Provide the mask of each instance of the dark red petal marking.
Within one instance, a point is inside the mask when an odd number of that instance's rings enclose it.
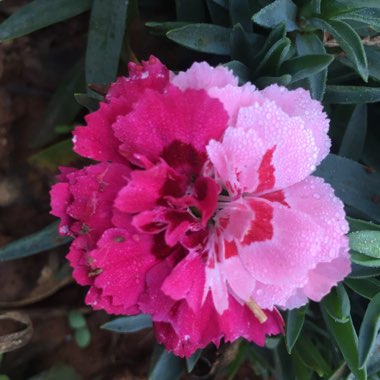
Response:
[[[269,240],[272,238],[273,234],[272,217],[273,219],[273,210],[272,206],[266,203],[255,200],[248,200],[249,205],[254,212],[255,215],[252,221],[249,229],[245,235],[242,242],[243,245],[248,245],[254,242]]]
[[[225,254],[225,259],[229,259],[230,258],[238,255],[238,252],[236,244],[234,240],[230,241],[224,240]]]
[[[275,169],[272,163],[273,154],[275,150],[275,145],[274,147],[266,151],[261,162],[260,166],[258,170],[259,178],[259,184],[255,192],[256,193],[260,193],[269,190],[273,188],[275,183],[275,177],[274,175]]]
[[[290,207],[286,201],[284,192],[281,190],[261,195],[261,199],[262,198],[266,199],[272,202],[277,202],[285,206]]]

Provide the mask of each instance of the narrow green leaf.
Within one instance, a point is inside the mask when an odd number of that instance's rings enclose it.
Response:
[[[299,57],[300,56],[311,54],[325,54],[326,52],[323,43],[317,35],[313,33],[303,34],[298,33],[296,37],[296,46]],[[309,85],[309,89],[311,93],[313,99],[319,100],[321,101],[325,92],[327,76],[327,68],[307,78],[307,81]]]
[[[377,268],[380,267],[380,259],[373,258],[355,251],[354,250],[350,250],[351,260],[352,262],[362,266],[369,267],[373,267]]]
[[[42,169],[55,173],[59,166],[65,165],[69,165],[76,161],[78,157],[73,151],[73,144],[71,138],[62,141],[58,143],[52,145],[40,151],[29,157],[28,161],[32,164]]]
[[[347,55],[349,59],[353,62],[355,69],[365,82],[368,80],[368,64],[363,45],[359,36],[353,28],[345,22],[331,19],[326,21],[318,18],[310,19],[310,23],[314,26],[319,28],[332,34],[342,49]]]
[[[205,24],[191,24],[178,29],[172,30],[167,33],[167,37],[171,40],[181,45],[194,50],[207,53],[225,55],[230,55],[230,48],[229,44],[231,29],[222,27],[217,25]]]
[[[178,357],[170,353],[165,350],[164,349],[158,360],[154,366],[148,380],[178,380],[184,371],[184,362]]]
[[[256,68],[255,74],[260,76],[268,74],[277,73],[281,65],[284,61],[286,56],[289,51],[291,45],[291,41],[286,37],[284,37],[276,42],[267,52],[263,58],[258,64]]]
[[[350,317],[346,322],[342,323],[335,321],[329,314],[325,308],[323,303],[321,303],[321,308],[324,319],[327,327],[337,344],[347,364],[352,372],[356,376],[357,380],[366,380],[367,378],[366,369],[359,369],[358,344],[358,340],[357,335]]]
[[[86,327],[82,327],[77,329],[74,331],[74,337],[76,342],[79,347],[84,348],[88,347],[90,343],[91,339],[91,335],[89,329]]]
[[[291,355],[290,360],[291,358],[292,365],[296,379],[309,380],[311,377],[314,371],[309,368],[300,357],[300,356],[297,351],[295,353]]]
[[[380,231],[356,231],[358,232],[353,232],[349,234],[350,242],[350,248],[355,251],[374,258],[380,259]]]
[[[87,326],[86,320],[83,315],[83,314],[76,310],[71,310],[68,315],[68,319],[70,327],[73,329],[75,329],[82,328]]]
[[[348,321],[350,317],[350,302],[347,294],[343,286],[340,283],[337,287],[333,288],[329,294],[323,298],[321,302],[326,311],[332,319],[333,318],[336,322],[344,323]]]
[[[252,69],[255,69],[256,64],[255,57],[258,53],[263,43],[263,37],[257,34],[245,32],[240,24],[238,24],[233,27],[230,37],[230,53],[232,60],[240,61]]]
[[[292,83],[314,75],[320,72],[326,68],[330,65],[334,58],[332,55],[324,54],[312,54],[310,55],[305,55],[291,59],[283,63],[280,70],[281,74],[290,74],[292,77]]]
[[[228,7],[227,0],[216,1],[212,0],[206,0],[207,7],[210,14],[211,20],[213,24],[225,27],[230,27],[231,25],[229,13],[228,11]],[[225,7],[224,5],[220,4],[225,4]]]
[[[184,26],[189,25],[189,22],[148,22],[144,24],[152,31],[152,34],[159,35],[166,35],[167,32],[171,30],[180,28]]]
[[[99,99],[92,97],[87,94],[81,93],[76,93],[75,95],[74,93],[75,100],[82,106],[86,108],[89,112],[93,112],[97,110],[100,106],[99,102],[100,103]]]
[[[295,348],[295,352],[303,363],[309,368],[316,372],[321,377],[327,377],[332,371],[329,365],[315,345],[312,340],[304,335],[299,338]]]
[[[291,75],[287,74],[284,75],[276,77],[267,77],[265,76],[255,79],[254,83],[258,88],[262,89],[273,84],[277,84],[281,86],[286,86],[290,84],[292,80],[292,79]]]
[[[251,18],[252,17],[251,8],[249,0],[228,0],[229,8],[229,12],[231,19],[232,26],[233,25],[240,23],[246,32],[252,32],[252,26],[253,26]]]
[[[345,284],[346,285],[356,293],[363,297],[371,300],[374,296],[380,293],[380,281],[374,278],[366,278],[358,279],[350,278],[346,278],[344,282]]]
[[[16,38],[28,34],[45,27],[75,16],[88,10],[91,6],[93,0],[34,0],[23,6],[3,22],[0,25],[0,41],[4,41]]]
[[[205,21],[206,16],[206,12],[203,0],[175,0],[177,21],[199,22],[197,23]]]
[[[353,265],[352,263],[352,268],[351,272],[348,277],[351,278],[355,279],[359,279],[371,277],[375,277],[380,275],[380,268],[374,267],[364,267],[354,263]]]
[[[291,310],[289,310],[287,315],[286,330],[285,338],[287,350],[290,355],[293,348],[296,343],[298,338],[300,334],[304,323],[306,310],[307,312],[308,305],[303,306],[303,307]]]
[[[189,358],[186,358],[186,364],[188,373],[191,373],[200,358],[202,354],[203,349],[198,349],[197,351],[192,354]]]
[[[293,31],[298,29],[296,22],[297,8],[295,4],[290,0],[277,0],[262,9],[252,17],[253,21],[262,26],[269,28],[274,28],[281,23],[285,23],[287,31]]]
[[[330,154],[322,162],[317,169],[315,174],[323,178],[332,185],[335,190],[336,195],[345,203],[364,213],[370,219],[376,221],[380,221],[380,205],[373,201],[373,197],[380,187],[380,175],[377,173],[368,173],[363,166],[354,161],[338,156]]]
[[[357,0],[336,0],[339,4],[340,2],[342,6],[349,6],[355,8],[362,7],[375,8],[380,9],[380,4],[378,0],[360,0],[359,4]]]
[[[48,370],[38,374],[32,377],[28,378],[28,380],[80,380],[83,378],[71,367],[66,365],[60,364],[54,366]]]
[[[342,142],[339,149],[339,155],[355,160],[360,160],[364,147],[366,137],[367,129],[367,106],[364,104],[356,105],[346,129]]]
[[[239,61],[234,60],[222,65],[232,70],[235,76],[239,77],[239,84],[243,84],[250,80],[250,73],[249,68]]]
[[[365,46],[365,50],[367,57],[368,60],[369,76],[374,79],[378,81],[380,81],[380,64],[379,66],[380,58],[380,50],[378,47],[374,46]]]
[[[363,8],[357,9],[351,12],[347,12],[339,15],[333,18],[340,20],[349,20],[361,22],[378,31],[379,31],[380,27],[380,9],[370,8]]]
[[[59,223],[55,222],[40,231],[24,237],[9,244],[1,248],[0,249],[0,261],[7,261],[21,258],[33,255],[65,244],[69,242],[72,239],[68,237],[63,237],[58,234],[58,227]]]
[[[114,81],[118,72],[119,59],[123,42],[126,24],[127,11],[129,0],[110,0],[106,2],[102,0],[94,0],[94,2],[91,13],[86,54],[86,84],[108,84]]]
[[[102,325],[101,328],[115,332],[122,333],[128,333],[140,331],[140,330],[152,327],[151,317],[148,315],[141,314],[136,316],[122,317],[117,318]]]
[[[364,367],[368,361],[369,358],[373,352],[374,345],[380,328],[380,292],[369,303],[367,308],[360,328],[359,337],[359,366]]]
[[[351,232],[356,231],[369,230],[376,231],[380,231],[380,225],[374,224],[374,223],[361,220],[352,218],[351,217],[347,217],[348,223],[349,221],[350,230]]]
[[[36,128],[36,133],[32,138],[30,144],[31,148],[39,148],[55,140],[57,136],[55,129],[58,125],[64,125],[71,124],[74,120],[81,108],[81,106],[75,100],[73,94],[84,90],[84,78],[83,63],[81,59],[74,67],[69,70],[53,95],[42,117],[38,122]]]

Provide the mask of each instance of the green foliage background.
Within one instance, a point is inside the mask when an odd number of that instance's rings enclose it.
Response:
[[[136,19],[147,20],[146,27],[149,32],[182,46],[177,52],[192,60],[207,60],[213,64],[221,63],[232,69],[242,83],[250,81],[260,88],[276,83],[291,88],[303,87],[309,90],[313,98],[322,101],[331,121],[332,152],[316,172],[334,187],[337,195],[344,201],[350,225],[350,240],[353,269],[351,275],[318,304],[312,303],[300,309],[284,312],[287,323],[285,336],[269,338],[265,349],[243,341],[226,348],[230,353],[228,362],[223,364],[223,372],[232,380],[242,364],[248,362],[254,373],[264,379],[366,379],[380,379],[380,277],[380,185],[380,129],[378,125],[380,118],[380,0],[172,0],[34,0],[17,11],[0,25],[0,41],[11,40],[85,12],[90,12],[87,48],[82,59],[69,71],[51,100],[38,132],[31,144],[40,150],[30,160],[38,166],[52,168],[73,160],[69,132],[81,108],[96,109],[100,100],[99,87],[89,89],[85,84],[106,85],[113,81],[128,60],[146,59],[133,51],[131,25]],[[56,224],[0,249],[0,261],[16,259],[41,252],[68,242],[57,236]],[[158,348],[153,362],[150,379],[177,379],[186,371],[191,372],[202,359],[203,353],[199,351],[185,362]],[[127,333],[152,326],[148,317],[120,317],[103,326],[112,331]],[[169,18],[161,22],[149,17],[163,8]]]

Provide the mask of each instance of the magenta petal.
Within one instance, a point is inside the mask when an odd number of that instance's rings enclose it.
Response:
[[[227,126],[228,116],[219,100],[210,98],[204,90],[187,90],[183,92],[171,85],[163,95],[153,91],[146,91],[144,95],[135,106],[133,111],[127,115],[119,117],[113,127],[116,135],[123,143],[120,151],[129,159],[133,159],[133,154],[141,154],[153,161],[157,160],[165,147],[175,141],[190,144],[199,152],[203,152],[209,140],[213,138],[219,139]],[[211,119],[209,114],[214,115]]]
[[[200,309],[204,291],[205,283],[205,271],[204,264],[200,256],[196,254],[191,257],[190,255],[180,262],[166,278],[161,288],[163,292],[174,300],[179,300],[184,299],[196,314]]]
[[[111,297],[112,301],[112,305],[121,306],[126,310],[137,306],[137,302],[140,295],[144,290],[145,286],[145,277],[146,273],[156,262],[156,258],[150,253],[152,242],[152,238],[147,235],[136,234],[133,231],[129,232],[124,229],[114,229],[106,230],[98,242],[97,248],[90,253],[91,261],[91,265],[98,273],[94,281],[94,286],[102,290],[102,297],[107,296]]]

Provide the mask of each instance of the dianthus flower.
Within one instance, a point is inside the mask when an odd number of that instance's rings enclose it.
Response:
[[[173,74],[157,58],[152,57],[141,66],[131,63],[129,77],[120,77],[110,88],[99,109],[86,117],[86,125],[74,130],[74,149],[78,154],[99,162],[81,169],[61,168],[60,182],[51,189],[52,214],[61,218],[60,233],[74,237],[68,257],[74,270],[72,274],[79,284],[90,286],[85,301],[95,309],[103,309],[112,314],[130,315],[144,313],[151,315],[157,339],[178,356],[188,356],[211,342],[218,346],[221,340],[230,341],[243,337],[260,345],[265,344],[265,336],[283,332],[283,321],[276,307],[287,309],[301,306],[310,300],[318,301],[351,271],[346,234],[348,230],[342,203],[335,196],[330,186],[311,174],[329,151],[328,121],[320,103],[311,99],[309,93],[302,89],[290,91],[275,84],[259,92],[250,82],[241,87],[232,72],[221,66],[214,68],[204,62],[193,64],[188,71]]]

